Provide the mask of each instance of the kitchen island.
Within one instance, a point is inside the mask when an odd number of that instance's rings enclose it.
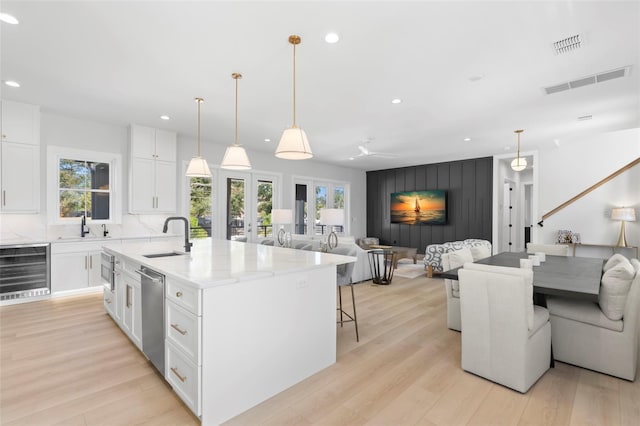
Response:
[[[334,363],[336,359],[336,265],[356,261],[353,257],[214,239],[195,242],[190,254],[170,255],[185,251],[179,244],[149,243],[126,243],[104,247],[105,251],[114,256],[116,268],[113,290],[105,286],[105,309],[138,347],[142,348],[140,276],[136,272],[142,265],[165,276],[164,318],[165,354],[164,376],[177,393],[205,425],[220,424]]]

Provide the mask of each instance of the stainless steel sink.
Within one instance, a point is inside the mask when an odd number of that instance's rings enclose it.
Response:
[[[159,258],[163,257],[180,256],[185,254],[186,253],[176,252],[168,252],[164,253],[159,253],[147,254],[143,255],[143,257],[150,258]]]

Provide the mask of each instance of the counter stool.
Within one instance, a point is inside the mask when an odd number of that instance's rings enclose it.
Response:
[[[355,299],[353,283],[351,278],[355,264],[353,261],[352,263],[342,264],[337,266],[337,282],[339,301],[339,306],[337,310],[340,314],[340,318],[338,322],[342,328],[345,322],[354,322],[356,335],[356,341],[359,342],[359,337]],[[342,304],[342,295],[341,288],[348,285],[351,289],[353,316],[344,311]],[[355,257],[357,256],[357,251],[355,247],[336,247],[331,252],[332,254],[336,254]],[[345,315],[348,319],[344,319]]]

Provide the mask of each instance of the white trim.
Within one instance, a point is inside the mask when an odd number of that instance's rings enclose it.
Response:
[[[94,220],[87,218],[88,224],[122,224],[122,156],[118,153],[92,151],[51,145],[47,147],[47,177],[46,181],[47,197],[47,216],[49,225],[72,225],[80,221],[80,218],[69,218],[63,219],[58,216],[59,206],[59,171],[58,166],[60,158],[75,159],[96,162],[109,163],[110,167],[110,179],[109,183],[111,195],[109,209],[109,220]]]

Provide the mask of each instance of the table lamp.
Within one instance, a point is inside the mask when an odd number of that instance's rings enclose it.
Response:
[[[292,224],[293,214],[291,209],[272,209],[272,215],[271,219],[272,224],[279,224],[280,228],[277,234],[277,241],[280,246],[284,246],[287,239],[285,230],[284,225]]]
[[[336,234],[333,229],[334,226],[343,226],[344,222],[344,209],[320,209],[320,223],[328,226],[332,229],[327,239],[328,249],[330,250],[338,246],[338,238]]]
[[[636,221],[635,208],[629,208],[621,207],[619,208],[612,208],[611,213],[611,219],[621,221],[621,228],[619,238],[617,244],[618,247],[628,247],[625,234],[625,221]]]

